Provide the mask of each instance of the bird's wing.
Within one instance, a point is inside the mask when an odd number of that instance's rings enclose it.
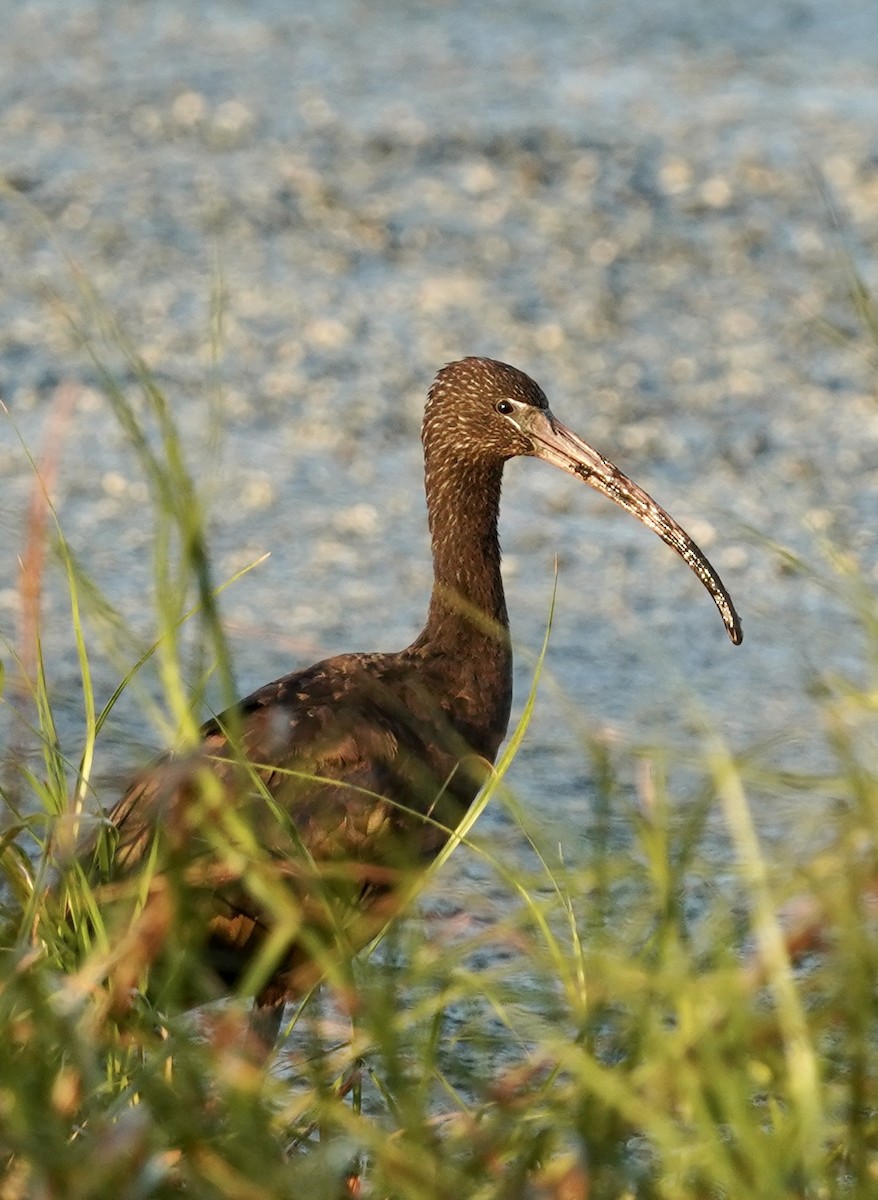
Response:
[[[392,656],[345,654],[263,686],[232,709],[204,725],[202,746],[187,757],[165,756],[141,774],[107,815],[113,830],[113,874],[130,870],[143,858],[158,827],[169,842],[194,857],[216,841],[218,822],[233,836],[236,822],[246,820],[263,848],[278,858],[381,863],[386,842],[408,840],[417,856],[432,852],[445,836],[432,811],[433,797],[441,793],[466,747],[450,749],[442,744],[442,713],[437,709],[436,692],[409,672],[395,671]],[[467,781],[457,801],[467,804],[478,786]],[[459,779],[451,790],[461,792]]]
[[[105,832],[81,853],[108,885],[102,893],[111,900],[115,890],[129,904],[147,888],[156,889],[156,924],[170,930],[176,911],[207,940],[208,958],[219,978],[234,984],[284,907],[289,931],[286,965],[271,985],[281,994],[294,994],[307,984],[322,960],[310,950],[315,940],[355,948],[372,938],[406,893],[405,881],[418,863],[438,849],[477,790],[477,776],[459,768],[467,749],[452,727],[439,679],[422,667],[414,671],[396,656],[352,655],[333,659],[270,683],[204,726],[201,747],[186,757],[165,756],[138,776],[107,816]],[[169,885],[179,899],[165,914]],[[148,866],[152,875],[140,875],[139,866]],[[149,891],[144,916],[151,912]],[[301,945],[298,930],[308,930]]]

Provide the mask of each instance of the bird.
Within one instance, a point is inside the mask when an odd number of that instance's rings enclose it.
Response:
[[[467,357],[443,366],[429,388],[422,426],[425,487],[434,577],[425,626],[409,646],[398,652],[344,653],[279,677],[206,723],[195,751],[165,755],[134,779],[81,854],[109,899],[145,869],[149,882],[136,884],[138,914],[115,957],[123,979],[133,986],[139,971],[152,966],[181,927],[193,931],[176,963],[177,996],[184,1008],[248,987],[255,993],[250,1024],[267,1055],[276,1042],[286,1002],[302,997],[332,969],[372,940],[403,903],[410,883],[439,852],[482,788],[508,729],[512,700],[512,655],[498,535],[501,479],[506,461],[523,455],[542,459],[595,489],[650,528],[686,562],[712,596],[733,644],[743,640],[740,618],[717,572],[683,528],[638,485],[555,417],[541,388],[524,372],[491,358]]]

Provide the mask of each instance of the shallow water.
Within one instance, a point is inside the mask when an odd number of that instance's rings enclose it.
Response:
[[[469,352],[512,360],[542,382],[558,415],[616,461],[687,526],[720,570],[745,620],[745,645],[731,648],[709,599],[671,552],[629,518],[542,463],[514,463],[508,472],[502,528],[521,706],[550,605],[554,556],[560,561],[556,615],[545,692],[513,779],[520,796],[578,830],[590,803],[590,766],[580,746],[579,725],[692,745],[691,696],[737,748],[782,737],[768,759],[818,764],[825,759],[806,688],[816,671],[862,671],[863,646],[849,610],[813,580],[790,571],[770,542],[790,547],[827,575],[820,544],[826,535],[853,549],[874,585],[878,427],[875,356],[849,301],[848,251],[868,284],[878,287],[878,8],[871,2],[770,3],[510,4],[326,3],[315,12],[279,4],[9,3],[0,51],[0,148],[8,195],[0,228],[0,392],[30,447],[38,450],[60,388],[73,387],[55,501],[68,538],[127,620],[148,637],[151,582],[145,488],[64,317],[80,305],[65,254],[77,262],[163,384],[208,497],[218,577],[270,550],[271,558],[224,596],[241,691],[333,650],[403,646],[422,623],[430,581],[417,429],[424,393],[437,366]],[[0,630],[16,639],[16,575],[30,471],[11,424],[0,421],[3,553],[0,563]],[[79,717],[77,671],[61,576],[56,571],[45,594],[44,639],[64,740],[75,754]],[[162,740],[131,697],[108,732],[99,770],[117,776]],[[220,364],[212,367],[210,313],[219,274],[225,303]],[[105,698],[118,678],[94,637],[96,684]],[[802,821],[782,804],[762,817],[775,835]],[[218,374],[222,387],[219,447],[209,437]],[[823,180],[845,230],[839,236],[817,179]],[[821,823],[820,800],[808,799],[811,821]]]

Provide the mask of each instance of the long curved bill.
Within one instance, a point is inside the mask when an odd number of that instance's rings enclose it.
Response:
[[[635,516],[677,552],[701,581],[715,602],[733,644],[740,644],[743,637],[740,620],[730,596],[717,573],[701,550],[683,528],[642,489],[578,436],[554,418],[549,410],[530,407],[517,413],[519,428],[532,442],[534,455],[576,476]]]

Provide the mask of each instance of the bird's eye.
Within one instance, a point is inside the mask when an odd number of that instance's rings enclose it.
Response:
[[[514,410],[514,406],[510,400],[502,399],[495,404],[495,410],[502,415],[510,415]]]

